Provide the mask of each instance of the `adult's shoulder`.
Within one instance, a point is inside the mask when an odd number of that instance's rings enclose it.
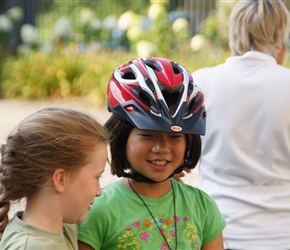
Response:
[[[224,77],[224,73],[223,73],[226,69],[226,67],[224,63],[223,64],[219,64],[211,67],[206,67],[198,69],[192,72],[192,76],[194,81],[198,86],[203,88],[211,83],[215,82],[216,78],[219,77]]]
[[[277,64],[276,70],[288,75],[290,75],[290,68],[287,67],[282,65]]]
[[[212,66],[204,67],[197,69],[192,72],[192,75],[196,76],[194,75],[207,74],[205,73],[210,72],[218,70],[221,68],[226,66],[226,63],[219,63],[221,64],[217,64]]]

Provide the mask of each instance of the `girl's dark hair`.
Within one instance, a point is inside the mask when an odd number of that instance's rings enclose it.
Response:
[[[129,162],[127,161],[126,152],[126,146],[128,138],[133,127],[129,122],[119,120],[112,115],[104,125],[110,133],[110,148],[111,156],[109,162],[111,166],[111,173],[119,177],[122,177],[124,172],[131,169]]]
[[[75,110],[60,108],[45,108],[31,115],[21,122],[10,134],[6,140],[6,144],[1,145],[0,185],[0,239],[8,220],[8,214],[10,206],[10,201],[17,201],[23,198],[27,198],[32,196],[42,188],[44,184],[57,168],[62,168],[70,174],[75,174],[85,165],[91,162],[94,151],[99,144],[107,144],[109,135],[105,128],[92,117],[84,113]]]
[[[105,126],[110,132],[110,146],[111,158],[109,162],[111,166],[111,173],[116,176],[121,177],[125,175],[123,173],[131,169],[131,167],[127,159],[126,154],[126,144],[131,131],[134,127],[129,122],[120,120],[112,115],[105,124]],[[200,135],[192,134],[194,135],[187,135],[188,141],[187,151],[185,157],[185,167],[190,169],[194,169],[199,160],[201,152],[201,140]]]

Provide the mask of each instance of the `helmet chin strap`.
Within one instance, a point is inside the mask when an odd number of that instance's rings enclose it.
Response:
[[[165,179],[161,181],[155,181],[143,175],[138,172],[128,172],[130,173],[124,172],[122,175],[122,177],[129,178],[134,180],[138,182],[143,182],[151,184],[154,184],[163,182],[174,176],[176,174],[180,173],[188,166],[190,166],[192,161],[188,158],[187,158],[184,163],[180,166],[169,176]]]
[[[166,178],[165,180],[159,181],[158,182],[146,177],[143,175],[137,172],[131,172],[127,173],[125,171],[122,175],[122,177],[124,177],[132,179],[138,182],[143,182],[147,183],[152,184],[160,183],[166,180],[171,177]]]

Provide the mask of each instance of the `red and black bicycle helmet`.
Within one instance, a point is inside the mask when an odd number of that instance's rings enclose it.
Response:
[[[107,96],[108,109],[113,113],[116,118],[127,121],[137,128],[143,130],[151,130],[167,132],[178,132],[186,134],[196,134],[205,135],[206,113],[204,103],[204,97],[200,88],[195,85],[191,74],[181,65],[171,60],[151,57],[152,58],[136,58],[122,65],[115,70],[109,82]]]

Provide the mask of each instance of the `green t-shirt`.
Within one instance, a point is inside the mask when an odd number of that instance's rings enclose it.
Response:
[[[222,231],[226,224],[225,220],[220,213],[216,204],[209,196],[202,191],[192,186],[172,180],[174,186],[176,201],[176,213],[174,216],[174,211],[172,190],[160,198],[150,198],[141,196],[151,211],[156,220],[154,221],[145,206],[136,194],[119,182],[115,182],[103,189],[103,193],[101,197],[96,198],[91,210],[88,212],[86,221],[79,225],[79,240],[90,245],[95,249],[102,249],[106,250],[119,249],[168,249],[167,245],[158,228],[155,222],[157,222],[161,230],[166,237],[168,243],[172,249],[176,249],[175,242],[176,237],[175,233],[177,230],[177,235],[178,249],[199,249],[204,245],[216,238]],[[175,230],[175,221],[177,229]]]
[[[3,235],[0,242],[0,249],[3,250],[67,250],[77,250],[77,224],[64,224],[63,231],[58,233],[46,231],[33,226],[26,223],[20,219],[15,215],[9,222],[6,227]]]

